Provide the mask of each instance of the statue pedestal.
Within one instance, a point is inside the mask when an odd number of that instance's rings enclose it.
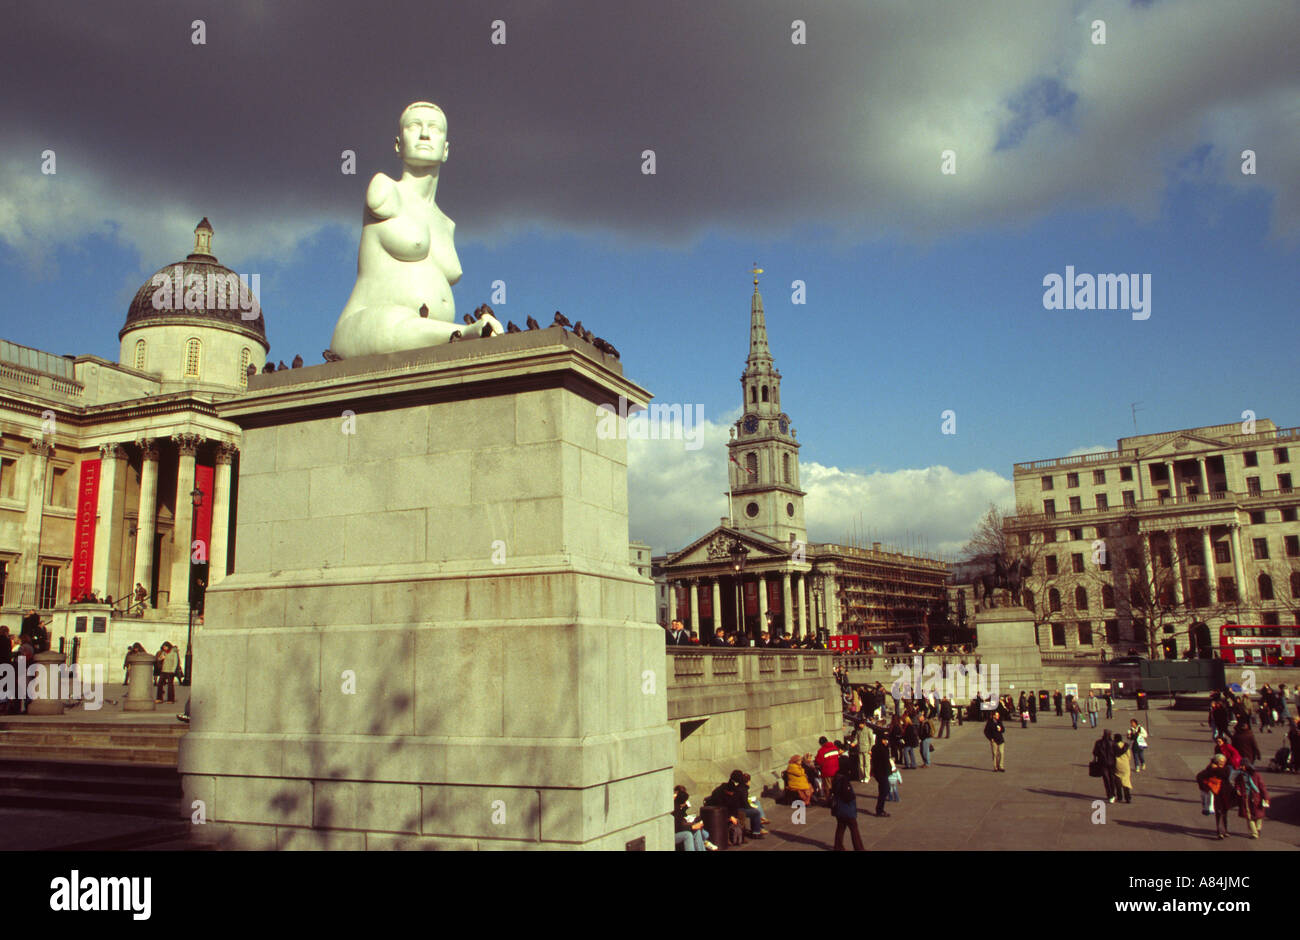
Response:
[[[978,645],[976,651],[983,666],[998,666],[998,687],[993,694],[1011,694],[1015,697],[1021,690],[1040,689],[1043,683],[1043,674],[1041,653],[1036,643],[1033,613],[1021,606],[992,607],[978,612],[974,618]]]
[[[627,564],[626,441],[598,439],[597,404],[646,401],[648,393],[623,378],[618,362],[556,328],[257,376],[247,395],[219,407],[244,429],[240,464],[236,572],[207,591],[205,624],[196,632],[192,722],[179,751],[186,806],[203,799],[208,820],[195,834],[231,847],[362,849],[617,849],[643,838],[647,849],[672,850],[671,797],[676,738],[667,722],[664,635],[654,622],[653,587]]]

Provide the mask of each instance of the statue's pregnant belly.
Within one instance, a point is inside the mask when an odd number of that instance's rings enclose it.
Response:
[[[362,235],[358,279],[348,308],[367,307],[378,305],[401,305],[417,310],[422,306],[427,306],[431,317],[451,322],[455,319],[451,288],[446,276],[429,251],[428,226],[418,223],[395,224],[402,220],[395,219],[365,226]],[[400,255],[394,248],[403,250]]]

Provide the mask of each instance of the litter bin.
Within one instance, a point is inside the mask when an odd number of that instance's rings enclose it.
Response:
[[[703,806],[700,812],[700,817],[704,822],[704,827],[709,833],[709,838],[721,851],[729,848],[728,828],[729,824],[729,818],[725,807],[715,806]]]
[[[1147,711],[1148,709],[1147,693],[1143,690],[1138,690],[1136,694],[1136,706],[1138,710]]]

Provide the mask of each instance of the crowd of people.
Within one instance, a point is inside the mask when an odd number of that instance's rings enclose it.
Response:
[[[1212,693],[1207,722],[1214,745],[1214,751],[1206,767],[1197,774],[1196,781],[1201,792],[1203,815],[1214,815],[1216,837],[1221,840],[1228,838],[1228,819],[1233,809],[1246,822],[1250,837],[1258,840],[1269,803],[1269,793],[1257,767],[1263,757],[1253,730],[1254,721],[1258,718],[1261,730],[1270,734],[1275,726],[1287,737],[1272,759],[1272,769],[1296,773],[1296,754],[1300,746],[1300,729],[1289,713],[1284,683],[1276,691],[1266,684],[1260,692],[1258,706],[1246,694],[1236,695],[1228,688]],[[1300,694],[1295,702],[1300,711]]]
[[[23,670],[36,654],[50,650],[50,636],[46,626],[46,621],[42,621],[37,610],[29,609],[20,622],[20,634],[14,638],[7,625],[0,625],[0,666],[11,666]],[[28,695],[23,699],[18,698],[16,686],[5,683],[0,688],[0,714],[21,714],[26,712],[30,703],[32,690],[28,686]]]
[[[674,621],[665,627],[666,646],[697,646],[788,649],[824,650],[827,646],[815,635],[797,637],[784,634],[772,635],[767,630],[754,637],[745,632],[728,631],[723,627],[702,640],[696,631],[687,631],[681,621]]]

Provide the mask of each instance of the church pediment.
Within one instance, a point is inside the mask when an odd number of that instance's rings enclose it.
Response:
[[[758,559],[776,559],[787,558],[790,553],[764,539],[723,526],[718,526],[677,553],[670,555],[664,564],[665,568],[692,565],[718,565],[730,562],[730,550],[733,542],[739,540],[749,552],[746,564],[751,564]]]
[[[1205,451],[1220,450],[1225,446],[1225,442],[1190,434],[1180,434],[1175,437],[1158,443],[1147,450],[1140,452],[1139,457],[1144,460],[1167,458],[1176,459],[1193,456]]]

